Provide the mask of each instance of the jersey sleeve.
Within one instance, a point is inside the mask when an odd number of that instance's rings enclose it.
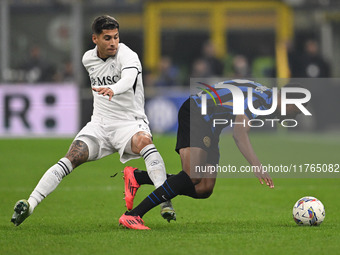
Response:
[[[82,58],[82,63],[86,70],[88,71],[89,65],[90,67],[91,59],[91,54],[93,50],[88,50],[90,51],[85,52]]]
[[[133,68],[126,68],[125,70],[124,68],[121,74],[121,79],[115,84],[108,86],[113,92],[115,96],[116,95],[121,94],[125,92],[129,89],[133,87],[136,81],[138,73],[137,69]]]
[[[122,55],[120,55],[120,59],[119,59],[121,63],[121,70],[123,73],[123,70],[128,69],[134,68],[139,72],[141,72],[141,64],[137,54],[128,48],[125,48]]]
[[[121,74],[121,79],[115,84],[109,86],[113,91],[115,96],[116,95],[121,94],[125,92],[129,89],[133,87],[136,81],[137,77],[137,75],[141,73],[141,64],[139,60],[138,55],[125,45],[121,45],[120,52],[119,51],[118,61],[120,62]]]

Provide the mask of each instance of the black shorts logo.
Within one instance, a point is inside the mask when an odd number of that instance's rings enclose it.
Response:
[[[203,142],[204,144],[208,149],[211,145],[211,141],[210,137],[206,136],[203,138]]]

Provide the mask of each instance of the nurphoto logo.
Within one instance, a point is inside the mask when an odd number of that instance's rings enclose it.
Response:
[[[273,99],[271,107],[265,110],[256,109],[253,104],[253,89],[249,87],[246,94],[248,108],[250,112],[256,116],[269,116],[275,112],[278,106],[278,96],[281,95],[281,115],[286,117],[286,105],[295,105],[305,116],[312,116],[312,115],[303,104],[309,102],[311,98],[311,94],[309,90],[299,87],[285,87],[281,88],[280,93],[277,87],[272,88]],[[200,84],[210,89],[216,96],[219,102],[216,102],[215,98],[209,90],[203,88],[199,88],[206,93],[201,93],[201,115],[207,115],[207,94],[213,99],[215,105],[226,105],[233,106],[233,115],[241,115],[245,114],[245,98],[244,93],[241,89],[234,85],[228,84],[221,82],[215,85],[215,88],[203,82],[197,82]],[[295,127],[299,123],[294,119],[262,119],[250,119],[247,124],[251,127],[261,127],[264,125],[265,121],[270,123],[273,128],[275,122],[280,122],[283,127]],[[216,89],[228,89],[231,93],[233,98],[232,102],[222,102],[220,95],[217,93]],[[220,125],[226,125],[229,121],[231,126],[238,124],[243,124],[245,127],[245,121],[240,123],[225,119],[213,119],[213,126]],[[270,89],[260,84],[255,90],[261,93]],[[297,93],[301,94],[301,98],[290,98],[286,95],[290,93]],[[251,81],[245,80],[234,80],[240,83],[245,83]]]

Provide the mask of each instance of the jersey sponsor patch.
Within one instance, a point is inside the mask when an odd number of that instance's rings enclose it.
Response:
[[[114,84],[118,82],[119,80],[119,76],[117,75],[114,75],[112,76],[93,77],[90,77],[91,82],[91,86],[105,86]]]

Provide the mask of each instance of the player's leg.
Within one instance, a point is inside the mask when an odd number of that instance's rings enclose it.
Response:
[[[208,152],[200,148],[196,147],[186,147],[188,148],[183,148],[179,150],[182,165],[182,169],[189,175],[192,181],[195,186],[196,196],[195,198],[208,198],[212,194],[216,181],[216,173],[204,172],[199,173],[195,172],[195,166],[208,166],[211,164],[206,164],[209,158]]]
[[[216,182],[216,178],[211,178],[211,177],[209,178],[202,178],[200,182],[201,183],[196,184],[195,186],[195,190],[197,194],[197,198],[202,198],[204,199],[210,197],[213,192],[214,187]]]
[[[156,188],[163,184],[166,179],[166,174],[165,165],[163,160],[160,154],[155,146],[152,141],[152,138],[150,134],[146,132],[140,131],[133,136],[131,140],[131,149],[133,153],[139,154],[144,158],[146,166],[147,171],[149,176]]]
[[[160,187],[165,181],[167,177],[166,174],[165,165],[163,160],[160,154],[156,148],[152,141],[151,135],[148,133],[143,131],[139,131],[133,136],[131,140],[131,151],[136,154],[140,154],[144,159],[148,175],[156,188]],[[173,208],[171,201],[166,201],[161,204],[161,216],[170,222],[170,220],[176,220],[176,214]],[[131,208],[127,208],[132,210],[132,205]]]
[[[88,160],[89,151],[88,146],[84,141],[76,140],[72,142],[72,143],[67,153],[59,162],[48,169],[40,180],[38,184],[33,191],[28,200],[30,204],[32,210],[48,195],[55,190],[56,187],[58,186],[62,179],[72,172],[73,169],[80,165]]]
[[[195,187],[196,194],[195,198],[208,198],[212,194],[216,181],[216,173],[201,173],[201,176],[193,178],[191,176],[191,180]],[[196,163],[199,159],[205,161],[208,154],[203,150],[199,148],[186,148],[180,149],[180,153],[182,165],[182,167],[189,176],[193,175],[189,172],[190,167],[195,166],[195,162],[190,162],[190,156]],[[140,169],[130,167],[126,167],[124,171],[131,171],[130,176],[131,174],[134,176],[128,177],[135,182],[136,182],[138,186],[145,184],[153,184],[151,180],[146,171],[138,170]],[[171,174],[167,174],[167,179],[175,175]],[[205,164],[208,166],[211,164]],[[191,170],[194,171],[194,169]],[[128,176],[128,174],[125,175]]]
[[[171,177],[166,180],[165,183],[155,190],[146,198],[135,208],[129,212],[125,213],[127,215],[138,216],[143,217],[145,213],[164,201],[171,199],[179,195],[184,195],[189,196],[193,198],[199,198],[198,194],[197,194],[195,189],[195,185],[201,182],[201,178],[195,178],[191,179],[189,175],[190,174],[190,159],[193,165],[205,165],[207,156],[207,153],[203,149],[199,148],[191,148],[187,147],[180,150],[181,160],[186,161],[181,163],[183,167],[189,167],[188,169],[185,169],[178,174]]]
[[[195,186],[196,198],[205,198],[209,197],[215,184],[215,174],[211,175],[206,173],[195,173],[195,166],[205,166],[207,162],[218,162],[219,155],[217,142],[213,137],[210,126],[203,121],[200,115],[200,111],[195,111],[195,104],[189,99],[184,102],[179,111],[178,118],[178,126],[176,147],[176,151],[180,154],[182,166],[182,169],[190,176],[192,181]]]
[[[192,197],[195,197],[195,189],[193,184],[189,176],[182,170],[181,172],[167,179],[160,187],[155,190],[148,196],[136,207],[132,210],[122,215],[119,220],[119,223],[129,228],[132,228],[128,222],[131,217],[126,217],[129,216],[136,217],[136,219],[141,218],[150,210],[158,205],[175,197],[178,195],[184,195]]]
[[[31,194],[28,200],[19,200],[15,205],[14,209],[14,213],[11,220],[16,226],[20,225],[28,216],[32,214],[36,206],[52,192],[54,191],[64,177],[71,173],[73,169],[85,162],[89,159],[89,147],[91,147],[91,152],[98,150],[98,145],[89,138],[85,138],[81,140],[74,140],[71,145],[66,155],[62,158],[54,165],[48,169],[42,177],[37,185]]]
[[[205,165],[208,153],[200,148],[192,148],[188,147],[180,149],[180,153],[183,167],[185,170],[181,171],[179,174],[172,176],[165,181],[165,183],[155,190],[135,208],[129,212],[127,212],[120,217],[119,222],[122,225],[128,228],[133,228],[129,222],[134,218],[137,220],[143,217],[145,213],[164,201],[171,199],[179,195],[183,195],[195,198],[205,198],[209,197],[215,184],[215,178],[210,178],[210,180],[203,178],[190,178],[190,166],[201,165]],[[142,225],[144,226],[144,221]]]

